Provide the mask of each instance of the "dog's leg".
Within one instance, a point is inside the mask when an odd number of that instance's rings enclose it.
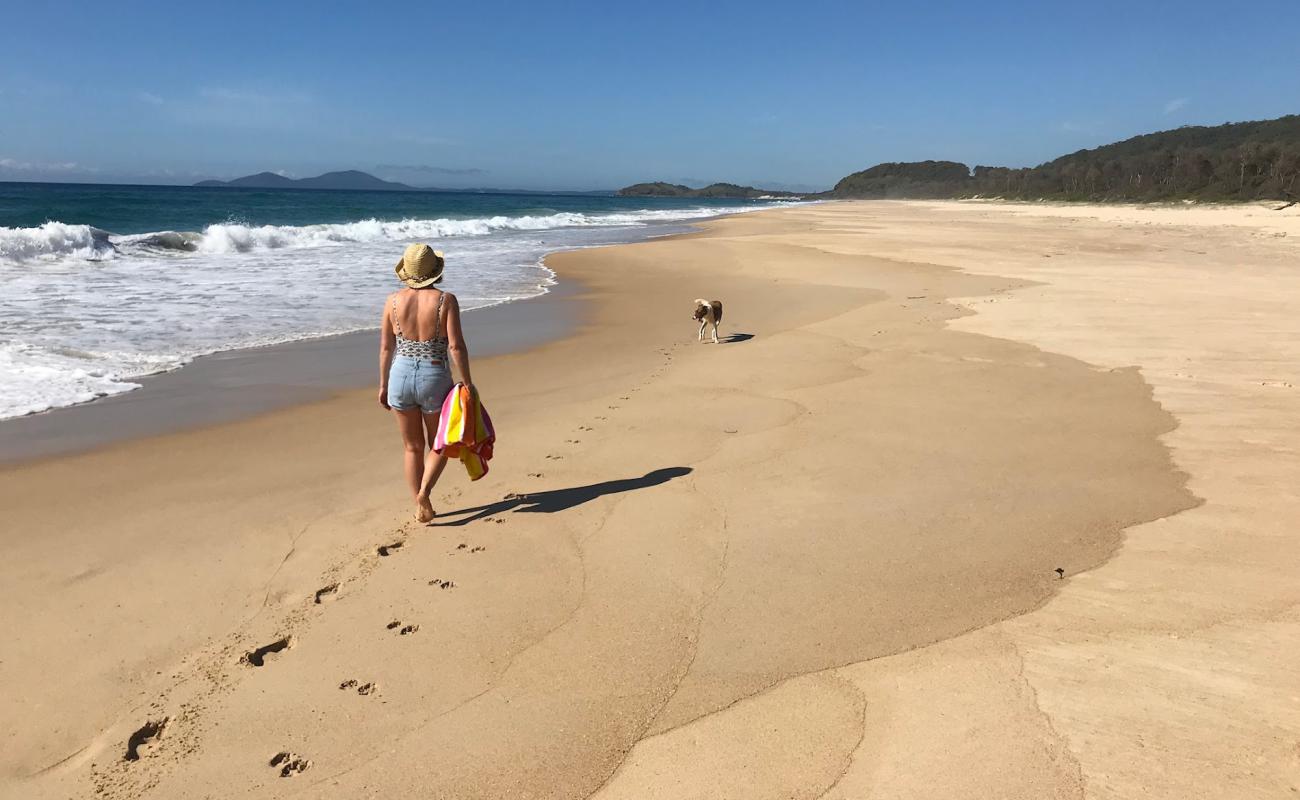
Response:
[[[712,329],[712,342],[715,344],[719,343],[718,330],[717,324],[713,322]]]
[[[703,339],[704,333],[708,323],[707,320],[702,319],[699,330],[698,341],[702,343]]]

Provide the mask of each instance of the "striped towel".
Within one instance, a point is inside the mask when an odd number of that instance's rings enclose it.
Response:
[[[495,431],[489,414],[478,398],[476,391],[472,391],[462,383],[457,383],[448,394],[443,405],[433,449],[449,458],[458,458],[464,465],[471,480],[477,480],[488,472],[488,460],[492,458],[495,439]]]

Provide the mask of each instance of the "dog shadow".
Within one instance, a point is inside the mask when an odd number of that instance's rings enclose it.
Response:
[[[720,337],[719,343],[722,344],[738,343],[748,341],[754,338],[755,334],[736,332],[738,333],[732,333],[724,337]]]
[[[582,486],[508,496],[503,500],[490,504],[462,509],[443,514],[430,525],[434,527],[462,526],[486,517],[507,512],[524,513],[555,513],[568,510],[603,496],[652,487],[689,474],[694,470],[688,467],[674,467],[655,470],[640,477],[614,480]],[[442,517],[459,517],[446,521]]]

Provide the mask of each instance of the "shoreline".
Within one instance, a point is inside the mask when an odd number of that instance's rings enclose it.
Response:
[[[374,383],[377,366],[377,328],[205,354],[176,369],[137,378],[139,389],[0,421],[0,471],[30,462],[87,452],[116,444],[233,422],[291,407],[311,404]],[[619,245],[602,243],[547,251],[540,263],[552,275],[539,294],[465,311],[463,322],[476,360],[528,351],[572,335],[582,326],[584,289],[580,281],[560,281],[545,261],[559,253]],[[626,244],[691,234],[699,224],[731,215],[724,215],[691,222],[662,224],[663,233],[651,233]]]
[[[140,378],[141,388],[83,403],[0,421],[0,470],[27,462],[91,451],[116,444],[234,422],[271,412],[311,404],[377,382],[377,328],[203,355],[176,370]],[[573,334],[581,315],[583,288],[578,282],[556,283],[543,294],[467,311],[463,323],[476,360],[529,350]]]
[[[5,538],[4,613],[21,657],[0,662],[5,683],[29,687],[0,708],[16,724],[0,774],[31,796],[67,796],[93,787],[110,796],[426,794],[433,788],[456,797],[826,796],[1081,796],[1084,780],[1126,797],[1156,773],[1171,786],[1236,787],[1214,765],[1239,763],[1261,746],[1229,700],[1242,686],[1197,682],[1196,647],[1172,643],[1163,626],[1182,595],[1162,586],[1186,573],[1199,584],[1198,609],[1213,618],[1219,562],[1190,554],[1107,579],[1214,509],[1204,470],[1187,470],[1177,446],[1201,422],[1185,393],[1171,395],[1139,375],[1172,341],[1148,339],[1152,352],[1078,351],[1111,335],[1082,315],[1107,313],[1132,279],[1157,279],[1130,327],[1165,312],[1156,291],[1179,280],[1143,266],[1183,241],[1090,223],[1075,230],[983,209],[977,221],[947,206],[850,203],[767,211],[714,220],[691,234],[553,256],[561,282],[580,280],[584,313],[573,335],[474,365],[501,437],[490,477],[471,485],[455,474],[434,493],[442,517],[428,529],[407,523],[394,431],[360,390],[292,409],[27,465],[0,474],[0,498],[20,534]],[[1161,701],[1210,693],[1226,746],[1195,740]],[[687,307],[695,295],[725,300],[724,346],[696,345]],[[119,748],[147,721],[165,718],[171,727],[140,762],[121,762]],[[1113,271],[1089,291],[1057,299],[1052,281],[1098,263]],[[314,760],[311,772],[281,783],[264,764],[284,748]],[[1284,660],[1251,698],[1285,713]],[[1160,773],[1149,759],[1194,745],[1188,770]],[[1280,571],[1245,595],[1275,601],[1288,590]],[[340,691],[345,678],[379,685],[377,698]],[[1213,670],[1241,669],[1230,648],[1214,650]],[[37,679],[48,663],[66,665],[65,686]],[[1132,682],[1105,669],[1138,654]],[[70,479],[94,507],[60,502]],[[408,637],[384,628],[391,621],[421,626]],[[244,654],[277,645],[260,668]],[[1251,240],[1252,259],[1275,244]]]
[[[165,213],[153,220],[162,230],[114,237],[114,246],[101,241],[104,231],[85,223],[14,229],[5,241],[7,279],[13,278],[14,303],[6,307],[5,380],[4,422],[107,401],[153,388],[160,376],[193,368],[195,363],[232,354],[254,362],[263,350],[366,330],[378,320],[366,308],[397,285],[390,273],[363,266],[387,260],[386,249],[405,237],[445,238],[457,251],[461,272],[452,283],[470,314],[545,294],[553,274],[543,266],[545,255],[566,249],[632,241],[689,228],[690,221],[763,206],[754,204],[615,202],[617,198],[591,198],[581,202],[559,199],[545,210],[512,201],[468,201],[461,214],[439,202],[422,210],[434,215],[449,210],[451,215],[383,221],[364,215],[381,209],[359,205],[341,222],[307,223],[298,218],[337,219],[340,211],[331,204],[279,215],[283,225],[190,224],[201,209],[178,210],[170,228]],[[68,290],[63,310],[50,310],[43,327],[23,309],[41,293],[41,282],[76,273],[90,239],[115,253],[101,262],[102,280],[116,289],[100,298],[84,289]],[[277,265],[300,249],[307,257],[324,259],[318,281],[285,289]],[[201,290],[177,284],[150,285],[153,269],[174,262],[208,275]],[[154,418],[231,419],[232,413],[198,415],[179,407],[159,409]],[[12,462],[37,451],[17,441],[0,444],[0,460]],[[78,194],[69,201],[33,196],[32,208],[47,200],[78,218]],[[178,237],[193,246],[193,252],[155,258],[180,246]],[[26,270],[17,265],[29,257],[48,265],[40,271]],[[302,377],[308,384],[321,385],[314,372],[329,372],[329,363]],[[258,410],[284,404],[267,397],[257,404]],[[70,435],[57,450],[66,453],[78,439]],[[96,324],[83,326],[75,315],[88,313]],[[205,402],[199,386],[194,392],[200,405]],[[122,229],[98,219],[105,230]],[[255,309],[275,310],[259,317]]]

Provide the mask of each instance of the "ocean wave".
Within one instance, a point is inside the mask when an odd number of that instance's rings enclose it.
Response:
[[[35,228],[12,228],[0,226],[0,261],[20,262],[41,259],[74,258],[84,260],[98,260],[112,257],[114,250],[109,233],[87,225],[75,225],[51,220]]]
[[[198,250],[204,237],[204,233],[194,232],[161,231],[142,234],[118,236],[112,237],[111,244],[116,248],[139,250],[174,251],[192,252]]]
[[[758,209],[757,205],[646,210],[603,214],[564,212],[545,215],[496,216],[461,219],[450,218],[389,220],[367,219],[354,222],[292,226],[263,225],[254,226],[233,222],[211,224],[202,231],[163,231],[118,236],[86,225],[74,225],[53,221],[36,228],[0,228],[0,261],[19,262],[61,260],[105,260],[123,252],[138,255],[192,252],[215,255],[295,248],[310,248],[355,243],[482,236],[498,231],[536,231],[565,228],[628,226],[693,219]]]

